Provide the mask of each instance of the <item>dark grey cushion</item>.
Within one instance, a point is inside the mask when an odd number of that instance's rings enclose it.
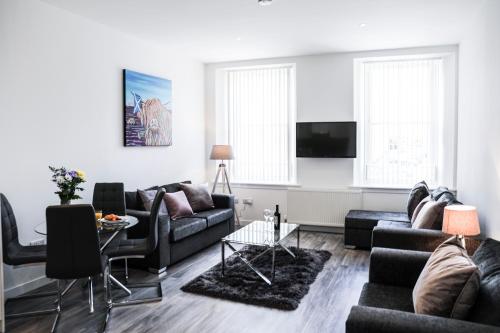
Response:
[[[183,184],[179,184],[181,189],[185,194],[193,211],[196,212],[200,212],[214,208],[214,204],[211,196],[208,189],[208,185],[204,184],[197,185],[187,184]]]
[[[196,217],[200,218],[204,218],[207,222],[208,227],[218,224],[232,218],[233,214],[233,210],[231,209],[211,209],[213,210],[204,211],[196,214]]]
[[[394,221],[381,220],[377,222],[377,227],[392,228],[401,228],[406,229],[411,228],[411,223]]]
[[[474,254],[472,258],[474,262],[480,269],[481,275],[480,287],[476,303],[471,310],[469,316],[469,320],[490,325],[500,326],[500,242],[492,239],[486,239],[479,247]]]
[[[415,185],[414,186],[410,192],[407,203],[407,216],[411,219],[413,215],[413,213],[415,209],[422,200],[429,195],[429,190],[427,185],[425,181],[421,181]]]
[[[367,229],[373,229],[377,225],[378,221],[383,220],[406,222],[410,221],[406,213],[402,212],[373,211],[363,210],[352,210],[348,212],[345,218],[345,224],[346,228]]]
[[[413,312],[412,289],[409,288],[371,283],[366,283],[363,287],[358,305],[365,306],[410,312]]]
[[[186,217],[184,218],[180,218],[176,220],[171,220],[170,225],[171,230],[170,234],[171,240],[175,242],[183,239],[206,229],[207,229],[207,223],[205,219],[196,217]]]

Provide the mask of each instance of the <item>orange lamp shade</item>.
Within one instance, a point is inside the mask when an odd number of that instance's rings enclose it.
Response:
[[[476,207],[472,206],[464,205],[453,205],[445,207],[444,211],[443,224],[442,231],[448,234],[466,236],[475,236],[480,234],[480,227]]]

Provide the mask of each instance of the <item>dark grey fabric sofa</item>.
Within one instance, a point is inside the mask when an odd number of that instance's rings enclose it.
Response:
[[[346,323],[346,333],[383,333],[387,332],[396,333],[419,333],[448,332],[452,333],[493,332],[500,332],[500,242],[489,239],[481,244],[472,258],[481,271],[481,283],[478,297],[476,303],[470,312],[467,321],[427,315],[415,314],[413,309],[412,292],[414,286],[431,253],[427,252],[378,248],[373,248],[370,259],[369,282],[364,285],[358,304],[352,308]]]
[[[448,236],[441,232],[441,230],[427,229],[412,229],[410,219],[407,212],[367,211],[369,210],[350,210],[345,218],[345,233],[344,238],[346,246],[350,246],[367,249],[374,247],[384,247],[419,250],[434,249],[436,244],[442,243]],[[431,193],[432,199],[441,202],[446,202],[447,205],[456,204],[461,204],[457,200],[454,194],[444,187],[440,187]]]
[[[143,267],[158,273],[165,272],[167,266],[175,263],[219,241],[223,237],[234,231],[235,224],[234,217],[234,196],[224,194],[212,194],[212,199],[215,205],[214,209],[200,212],[191,217],[182,218],[172,221],[168,215],[160,215],[158,227],[159,239],[158,245],[154,253],[143,260],[137,260],[130,264]],[[148,231],[149,212],[145,210],[141,200],[138,196],[136,191],[125,193],[127,214],[134,216],[139,219],[139,223],[127,231],[127,238],[144,238]],[[178,182],[161,186],[168,192],[176,192],[181,190]],[[158,189],[157,185],[148,189]],[[190,183],[188,180],[183,183]]]

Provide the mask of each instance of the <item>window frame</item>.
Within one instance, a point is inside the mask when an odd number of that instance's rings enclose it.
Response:
[[[220,88],[218,93],[216,99],[222,101],[222,103],[217,103],[217,108],[223,108],[220,114],[224,118],[219,120],[224,126],[222,135],[217,135],[225,144],[230,144],[229,112],[228,103],[229,100],[227,82],[227,73],[232,71],[253,70],[272,68],[289,68],[289,87],[288,134],[288,182],[283,182],[273,181],[269,182],[242,180],[238,180],[233,181],[233,175],[232,171],[233,165],[233,161],[228,161],[228,173],[232,184],[239,185],[274,186],[297,186],[297,171],[296,148],[296,130],[295,126],[297,113],[296,63],[278,63],[274,64],[255,65],[245,66],[231,66],[222,68],[218,70],[218,83],[215,85]]]
[[[370,62],[381,62],[428,59],[442,59],[443,63],[442,69],[443,87],[443,113],[436,116],[437,120],[432,126],[437,126],[437,137],[436,176],[436,182],[428,184],[430,187],[445,186],[455,190],[456,181],[457,129],[457,84],[457,52],[444,52],[440,53],[430,53],[389,56],[380,56],[357,58],[353,59],[353,94],[354,120],[358,123],[357,140],[357,157],[353,164],[353,187],[362,188],[403,189],[411,188],[412,184],[375,184],[366,181],[366,145],[367,129],[366,112],[361,102],[364,94],[363,65]]]

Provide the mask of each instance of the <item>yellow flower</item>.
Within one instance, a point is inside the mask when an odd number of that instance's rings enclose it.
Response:
[[[76,172],[79,178],[84,179],[85,179],[85,175],[86,176],[84,172],[80,170],[77,170]]]

